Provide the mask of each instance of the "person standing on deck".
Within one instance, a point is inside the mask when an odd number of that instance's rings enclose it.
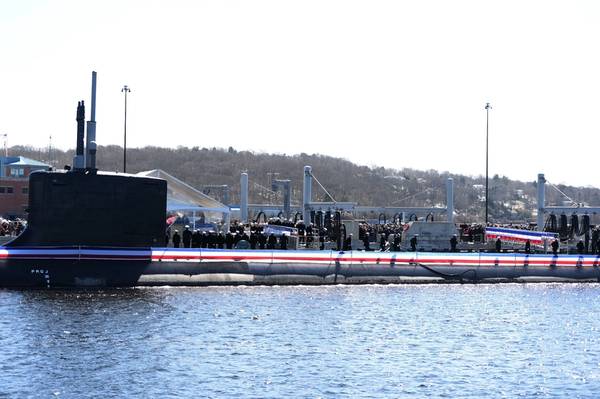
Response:
[[[400,251],[401,249],[401,235],[400,233],[396,233],[394,234],[393,245],[393,251],[396,252]]]
[[[410,243],[411,247],[411,251],[416,252],[417,246],[417,235],[415,235],[411,238]]]
[[[280,248],[283,250],[287,250],[288,237],[286,234],[282,234],[280,238]]]
[[[220,231],[217,236],[217,246],[219,249],[223,249],[225,244],[225,237],[222,232],[223,231]]]
[[[450,242],[451,252],[456,252],[457,248],[457,235],[455,234],[451,237]]]
[[[325,237],[327,230],[326,228],[321,228],[319,231],[319,236],[320,250],[324,250],[325,244]]]
[[[369,236],[368,232],[365,232],[364,236],[363,234],[363,241],[364,249],[365,251],[369,251],[371,250],[370,247]]]
[[[271,233],[268,238],[267,243],[267,249],[275,249],[277,243],[277,239],[275,235],[272,233]]]
[[[199,230],[195,230],[192,235],[191,243],[192,248],[200,248],[201,242],[201,234]]]
[[[264,250],[266,247],[267,241],[267,237],[265,233],[261,231],[259,234],[258,239],[259,249]]]
[[[172,239],[173,243],[173,247],[175,248],[179,248],[180,244],[181,238],[177,230],[176,230],[173,235]]]
[[[552,249],[553,255],[557,255],[559,247],[559,243],[557,239],[556,239],[551,243],[551,247]]]
[[[182,234],[184,248],[190,248],[191,244],[192,233],[189,229],[189,226],[187,225],[186,224],[185,229]]]
[[[227,249],[231,249],[233,248],[234,238],[232,233],[230,232],[232,231],[228,231],[225,236],[225,245]]]
[[[579,240],[576,247],[577,249],[578,254],[583,254],[584,252],[584,244],[582,240]]]
[[[342,250],[347,251],[353,250],[352,249],[352,234],[350,234],[344,241]]]

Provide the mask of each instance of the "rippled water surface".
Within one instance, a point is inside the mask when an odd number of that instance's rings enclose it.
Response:
[[[600,285],[593,284],[451,285],[184,288],[154,288],[96,291],[22,291],[0,290],[0,397],[49,397],[70,398],[99,397],[259,397],[450,397],[549,397],[592,398],[600,396]]]

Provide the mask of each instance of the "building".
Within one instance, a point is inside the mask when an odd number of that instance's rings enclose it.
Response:
[[[25,217],[26,210],[28,206],[28,185],[30,173],[39,170],[48,170],[50,165],[31,159],[19,156],[13,157],[0,157],[0,216],[5,217]]]

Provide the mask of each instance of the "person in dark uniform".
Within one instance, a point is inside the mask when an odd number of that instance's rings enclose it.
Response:
[[[298,236],[300,245],[301,244],[305,244],[305,231],[304,226],[302,223],[302,227],[297,227],[298,231]]]
[[[456,252],[457,248],[457,235],[455,234],[451,237],[450,242],[451,252]]]
[[[264,250],[266,246],[267,241],[267,237],[265,233],[264,232],[260,232],[258,237],[259,249]]]
[[[183,246],[186,248],[190,248],[192,236],[192,232],[189,230],[189,226],[187,224],[182,234],[182,236]]]
[[[277,240],[276,236],[272,233],[271,233],[268,238],[267,243],[267,249],[275,249],[276,243],[277,245]]]
[[[496,252],[501,252],[502,244],[500,237],[499,239],[498,237],[495,243],[495,248]]]
[[[240,236],[240,240],[243,240],[249,242],[250,240],[250,238],[246,232],[244,231],[242,235]]]
[[[170,238],[170,230],[168,230],[166,231],[165,240],[165,247],[168,247],[169,246]]]
[[[414,235],[411,239],[410,241],[411,251],[416,252],[417,244],[417,235]]]
[[[280,238],[280,248],[283,250],[287,250],[288,237],[286,234],[282,234]]]
[[[324,250],[325,244],[325,238],[327,230],[326,228],[321,228],[319,231],[319,241],[320,245],[319,248],[320,250]]]
[[[201,234],[199,230],[195,230],[192,235],[192,248],[200,248],[201,238]]]
[[[233,248],[234,240],[233,233],[232,235],[231,231],[228,231],[225,236],[225,245],[227,249],[231,249]]]
[[[173,235],[172,240],[174,249],[175,248],[179,248],[180,244],[181,238],[177,230],[176,230]]]
[[[527,240],[525,244],[525,253],[529,254],[531,251],[531,245],[530,240]]]
[[[216,232],[212,231],[210,233],[209,231],[207,247],[212,249],[216,248],[217,242],[217,236]]]
[[[225,242],[225,237],[222,232],[219,232],[217,236],[217,248],[222,249],[224,248]]]
[[[401,235],[400,233],[396,233],[394,234],[393,245],[393,251],[396,252],[400,251],[401,241]]]
[[[311,247],[313,242],[313,226],[311,222],[306,228],[306,245],[307,247]]]
[[[578,254],[583,254],[584,252],[584,244],[582,240],[579,240],[576,247],[577,249]]]
[[[352,249],[352,234],[350,234],[344,241],[342,250],[347,251],[351,251]]]
[[[370,251],[370,242],[368,233],[364,233],[366,234],[363,234],[363,240],[364,250],[366,251]]]
[[[551,244],[552,251],[554,255],[557,255],[559,247],[559,243],[557,239],[555,239]]]
[[[384,233],[381,233],[380,238],[380,250],[381,252],[385,251],[386,243],[386,238]]]

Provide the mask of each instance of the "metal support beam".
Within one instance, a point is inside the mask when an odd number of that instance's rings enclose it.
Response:
[[[303,205],[302,203],[303,211],[303,218],[304,222],[308,225],[310,222],[310,213],[311,209],[308,206],[311,201],[312,197],[312,170],[311,166],[304,166],[303,191]]]
[[[245,173],[241,173],[240,184],[240,215],[242,223],[248,223],[248,174],[244,172]]]
[[[538,174],[537,185],[537,231],[543,231],[544,227],[545,198],[545,183],[546,181],[543,173]]]
[[[453,179],[448,177],[446,186],[447,192],[447,198],[446,207],[447,221],[453,224],[454,220],[454,210],[453,187]]]

